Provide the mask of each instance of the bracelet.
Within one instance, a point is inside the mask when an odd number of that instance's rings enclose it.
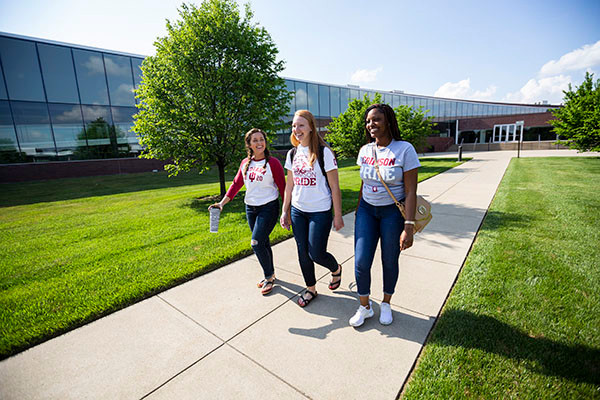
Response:
[[[415,221],[413,220],[406,220],[405,223],[405,225],[413,225],[413,226],[415,225]]]

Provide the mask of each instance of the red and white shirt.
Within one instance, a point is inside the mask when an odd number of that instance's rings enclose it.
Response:
[[[244,199],[245,204],[252,206],[258,206],[266,204],[276,199],[280,196],[283,198],[285,187],[285,180],[284,171],[279,160],[271,156],[265,170],[266,159],[258,160],[248,160],[248,157],[242,161],[232,184],[225,195],[232,200],[243,185],[247,187]],[[243,172],[247,162],[251,162],[244,177]]]
[[[292,171],[294,180],[291,203],[296,208],[305,212],[318,212],[330,210],[332,206],[331,192],[317,159],[316,159],[311,167],[309,161],[310,155],[308,146],[298,145],[296,151],[292,164],[290,159],[291,155],[291,149],[286,156],[285,168]],[[326,172],[337,169],[337,163],[332,151],[328,147],[324,147],[324,168]]]

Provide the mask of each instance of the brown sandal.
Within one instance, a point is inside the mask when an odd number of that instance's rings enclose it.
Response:
[[[265,279],[261,280],[261,281],[257,283],[257,288],[262,288],[268,280],[266,279]],[[272,275],[273,281],[274,282],[276,278],[275,279],[275,275]]]
[[[275,279],[271,280],[273,281],[265,280],[265,281],[262,287],[262,288],[261,292],[263,296],[268,294],[273,290],[274,286]]]

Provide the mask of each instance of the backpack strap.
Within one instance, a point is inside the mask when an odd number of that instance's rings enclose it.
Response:
[[[319,145],[318,163],[319,163],[322,173],[325,178],[327,186],[331,189],[328,180],[327,174],[325,170],[324,161],[324,152],[325,146],[321,145]]]

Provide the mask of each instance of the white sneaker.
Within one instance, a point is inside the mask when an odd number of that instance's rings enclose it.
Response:
[[[353,317],[349,319],[349,324],[354,327],[358,327],[362,325],[367,318],[371,318],[374,314],[371,304],[371,301],[369,301],[369,309],[361,305],[356,312]]]
[[[392,323],[393,319],[391,307],[389,303],[382,302],[380,305],[380,316],[379,320],[382,325],[388,325]]]

